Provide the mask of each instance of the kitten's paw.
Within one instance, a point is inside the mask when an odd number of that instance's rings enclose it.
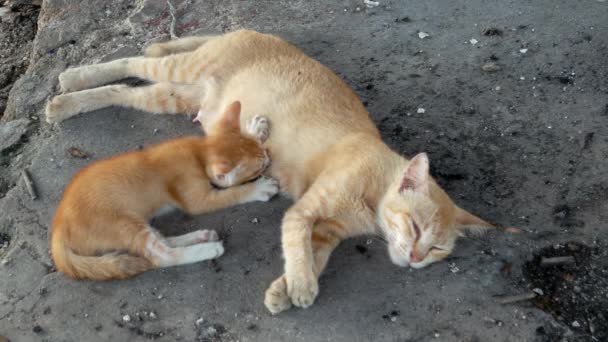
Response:
[[[279,192],[279,185],[278,181],[272,178],[266,177],[262,177],[254,182],[254,189],[248,201],[261,201],[265,202],[267,201]]]
[[[318,282],[312,271],[290,276],[286,276],[287,292],[289,297],[291,298],[291,302],[296,306],[303,308],[307,308],[313,304],[319,291]]]
[[[225,250],[224,251],[223,243],[218,241],[219,242],[208,242],[204,243],[205,247],[206,248],[210,249],[212,251],[211,256],[207,259],[214,259],[219,257],[223,255]]]
[[[290,308],[292,304],[290,299],[287,293],[287,286],[285,280],[285,276],[283,275],[276,279],[265,292],[265,298],[264,303],[267,309],[274,315],[286,310]]]
[[[195,233],[197,233],[196,238],[196,243],[201,243],[219,241],[219,236],[215,230],[199,230]]]
[[[78,113],[78,111],[74,112],[74,110],[78,110],[78,106],[73,100],[71,96],[67,95],[59,95],[50,100],[47,104],[45,110],[46,121],[49,123],[55,123],[60,122]]]
[[[262,143],[266,141],[269,135],[269,123],[268,119],[264,116],[259,115],[255,115],[254,117],[249,120],[246,124],[246,132],[253,136],[257,139]]]
[[[59,82],[62,92],[65,93],[76,91],[89,88],[89,84],[84,81],[82,69],[86,67],[70,68],[63,72],[59,76]]]

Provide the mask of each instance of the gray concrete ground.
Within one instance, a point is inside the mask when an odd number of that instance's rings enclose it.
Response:
[[[606,262],[596,254],[607,238],[608,106],[608,2],[594,0],[484,1],[415,1],[379,0],[379,7],[367,8],[362,1],[239,1],[174,1],[178,11],[177,35],[187,35],[247,28],[274,33],[290,41],[335,71],[359,93],[389,144],[406,156],[423,150],[430,153],[433,175],[462,206],[499,225],[520,227],[524,232],[513,235],[493,232],[485,236],[464,238],[450,259],[422,270],[401,269],[391,264],[381,241],[359,238],[340,245],[321,281],[321,292],[314,306],[306,310],[294,309],[273,317],[263,307],[263,291],[282,270],[279,222],[290,201],[284,199],[238,207],[195,218],[175,214],[158,220],[156,225],[169,234],[204,228],[217,229],[226,241],[227,253],[214,264],[204,263],[151,272],[130,280],[100,283],[72,281],[55,272],[48,254],[48,229],[63,188],[77,170],[94,160],[152,143],[199,131],[184,117],[157,116],[118,108],[104,109],[54,126],[44,123],[44,101],[57,92],[57,75],[68,66],[97,62],[137,54],[150,42],[167,39],[170,17],[165,0],[50,0],[43,3],[28,71],[13,86],[2,122],[0,216],[0,253],[0,334],[13,341],[137,341],[141,340],[182,341],[596,341],[607,339],[606,306],[608,280]],[[577,270],[559,269],[558,278],[534,278],[546,271],[531,272],[542,247],[578,249],[564,243],[573,239],[588,245],[593,257],[577,257]],[[579,287],[577,311],[552,297],[563,286],[556,282],[583,279],[583,271],[594,287]],[[497,297],[528,292],[536,286],[545,292],[538,300],[505,305],[497,303]],[[40,196],[32,201],[18,174],[27,166]],[[87,159],[75,158],[65,151],[74,146],[92,155]],[[431,35],[421,40],[419,31]]]

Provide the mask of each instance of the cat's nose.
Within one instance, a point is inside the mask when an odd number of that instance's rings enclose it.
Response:
[[[415,263],[420,262],[425,258],[416,252],[417,251],[412,250],[410,253],[410,261]]]

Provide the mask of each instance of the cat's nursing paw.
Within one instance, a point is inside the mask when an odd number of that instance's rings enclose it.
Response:
[[[269,123],[268,119],[264,116],[259,115],[255,115],[254,117],[247,121],[246,126],[246,132],[251,135],[255,137],[260,143],[264,143],[267,139],[269,135]]]
[[[313,304],[319,292],[318,282],[312,271],[295,274],[285,276],[287,285],[287,293],[294,305],[303,308],[307,308]]]
[[[253,193],[249,196],[248,201],[261,201],[265,202],[269,200],[276,194],[279,192],[279,185],[278,181],[272,178],[266,177],[261,177],[253,183],[254,187]]]
[[[287,293],[287,287],[284,274],[282,276],[276,279],[265,292],[265,298],[264,303],[267,309],[274,315],[286,310],[290,308],[292,304],[290,299]]]

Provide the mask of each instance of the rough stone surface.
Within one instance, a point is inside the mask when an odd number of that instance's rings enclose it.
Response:
[[[269,203],[241,206],[191,219],[175,214],[154,222],[167,235],[203,228],[217,229],[226,241],[226,254],[213,265],[204,263],[150,272],[130,280],[100,283],[71,281],[54,271],[48,255],[48,227],[64,186],[76,171],[92,161],[169,138],[199,132],[185,117],[158,116],[117,108],[100,110],[51,127],[44,123],[42,106],[57,90],[57,75],[68,66],[90,63],[138,54],[147,43],[167,39],[170,17],[165,0],[50,0],[43,3],[28,70],[13,86],[4,119],[37,118],[23,143],[0,163],[0,240],[8,242],[0,251],[0,334],[14,341],[200,340],[243,341],[591,341],[591,333],[586,322],[563,322],[529,302],[499,305],[494,297],[523,293],[540,285],[527,283],[521,269],[544,247],[574,239],[593,248],[608,238],[605,223],[608,218],[608,73],[605,65],[608,52],[608,3],[597,1],[414,1],[380,0],[377,7],[367,8],[362,1],[219,1],[174,1],[178,14],[177,35],[222,32],[243,27],[281,35],[338,73],[362,97],[388,144],[406,156],[422,151],[430,153],[432,173],[460,205],[500,225],[521,228],[522,234],[491,232],[484,237],[463,238],[450,259],[422,270],[400,269],[390,263],[383,242],[361,238],[343,243],[334,254],[321,281],[321,292],[314,306],[306,310],[293,309],[277,316],[269,315],[262,304],[264,289],[282,271],[279,224],[290,201],[280,198]],[[19,170],[28,167],[39,192],[39,199],[32,201],[18,178]],[[73,146],[92,154],[90,160],[71,157],[66,151]],[[502,68],[487,74],[479,66],[492,62]],[[488,26],[500,30],[503,35],[483,35]],[[430,33],[430,38],[418,39],[419,31]]]
[[[26,133],[29,120],[25,119],[16,120],[4,123],[0,123],[0,152],[12,147],[19,142],[22,136]]]

